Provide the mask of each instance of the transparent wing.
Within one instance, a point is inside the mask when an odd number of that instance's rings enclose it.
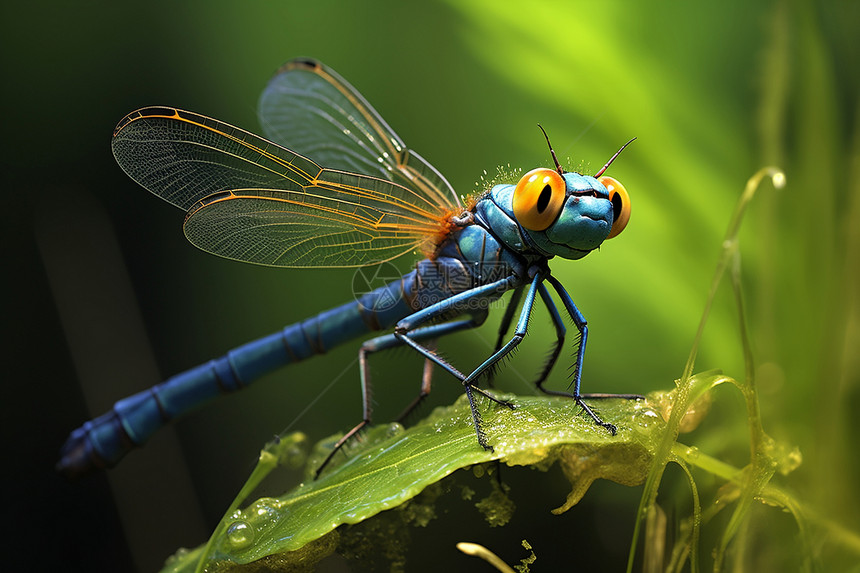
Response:
[[[380,262],[431,244],[440,229],[445,212],[420,193],[387,180],[323,168],[307,158],[250,133],[208,117],[171,108],[153,107],[139,110],[125,117],[115,130],[112,146],[116,159],[125,172],[149,191],[188,212],[184,228],[190,241],[202,249],[224,257],[260,264],[287,267],[331,267],[360,266]]]
[[[412,189],[442,210],[456,208],[460,203],[453,189],[446,179],[419,155],[409,149],[366,100],[347,82],[332,70],[315,60],[300,58],[286,63],[270,81],[259,102],[259,114],[264,133],[271,140],[305,155],[330,168],[366,174],[396,182]]]
[[[381,213],[378,209],[365,206],[341,193],[335,198],[300,191],[266,190],[251,189],[228,192],[207,198],[189,213],[185,223],[185,233],[191,242],[204,250],[232,259],[282,267],[358,267],[389,260],[422,247],[420,243],[429,238],[427,232],[431,227],[404,229],[404,217]]]

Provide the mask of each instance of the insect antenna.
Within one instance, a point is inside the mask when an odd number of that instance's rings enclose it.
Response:
[[[620,148],[594,176],[594,178],[600,177],[627,146],[637,139],[636,137],[631,139]]]
[[[540,129],[543,133],[547,142],[549,149],[556,167],[557,172],[563,176],[564,172],[559,163],[548,136],[541,124],[537,124]]]

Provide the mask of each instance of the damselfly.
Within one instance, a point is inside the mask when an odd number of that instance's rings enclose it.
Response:
[[[243,346],[115,404],[112,410],[75,430],[63,447],[59,470],[72,474],[114,465],[130,450],[143,444],[159,427],[220,394],[238,390],[276,368],[307,358],[372,331],[394,331],[364,342],[359,351],[364,419],[338,441],[332,454],[370,422],[368,355],[403,344],[418,351],[428,363],[418,397],[406,411],[413,409],[430,391],[430,365],[437,365],[461,382],[470,404],[478,445],[489,450],[493,447],[482,429],[477,393],[508,407],[514,407],[476,384],[522,341],[537,297],[544,301],[557,335],[547,363],[536,377],[536,387],[548,394],[569,396],[598,424],[615,434],[616,426],[601,419],[582,398],[602,396],[580,394],[580,379],[588,331],[585,319],[547,265],[550,258],[580,259],[623,230],[630,216],[629,196],[617,181],[603,175],[621,149],[592,177],[562,170],[552,152],[555,169],[537,168],[523,175],[516,184],[497,185],[463,204],[445,178],[416,153],[410,150],[360,94],[333,71],[315,60],[295,59],[284,65],[269,83],[260,100],[260,118],[268,140],[213,119],[173,108],[151,106],[131,113],[118,124],[112,142],[113,153],[125,173],[148,190],[186,212],[184,230],[188,239],[201,249],[230,259],[279,267],[364,267],[418,251],[426,256],[409,273],[350,302]],[[494,352],[474,370],[463,373],[433,349],[436,338],[483,324],[489,303],[513,289]],[[544,389],[544,384],[563,347],[566,327],[546,285],[553,289],[580,333],[570,393]],[[512,337],[505,339],[519,307],[518,319]]]

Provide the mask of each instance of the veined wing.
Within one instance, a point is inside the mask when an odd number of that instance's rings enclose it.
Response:
[[[366,100],[347,82],[332,70],[316,60],[300,58],[287,62],[271,80],[261,96],[259,107],[260,121],[265,135],[273,141],[301,153],[330,168],[376,176],[401,184],[424,196],[441,210],[455,209],[461,204],[452,187],[440,173],[416,153],[409,149]]]
[[[388,260],[432,242],[445,214],[422,194],[387,180],[323,168],[309,159],[248,132],[201,115],[165,107],[149,107],[129,114],[115,129],[112,147],[117,161],[127,174],[154,194],[187,211],[185,231],[192,243],[204,250],[232,259],[260,264],[287,267],[331,267],[360,266]]]

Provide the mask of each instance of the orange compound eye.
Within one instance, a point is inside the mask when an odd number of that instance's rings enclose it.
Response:
[[[564,203],[566,184],[562,176],[554,170],[545,168],[539,168],[526,173],[517,184],[513,196],[513,211],[516,218],[521,225],[528,230],[539,231],[547,229],[555,220]]]
[[[609,197],[613,207],[614,217],[613,224],[607,239],[611,239],[621,233],[626,226],[630,218],[631,210],[631,204],[629,196],[626,190],[622,184],[612,177],[605,176],[599,178],[599,182],[603,184],[609,193]]]

